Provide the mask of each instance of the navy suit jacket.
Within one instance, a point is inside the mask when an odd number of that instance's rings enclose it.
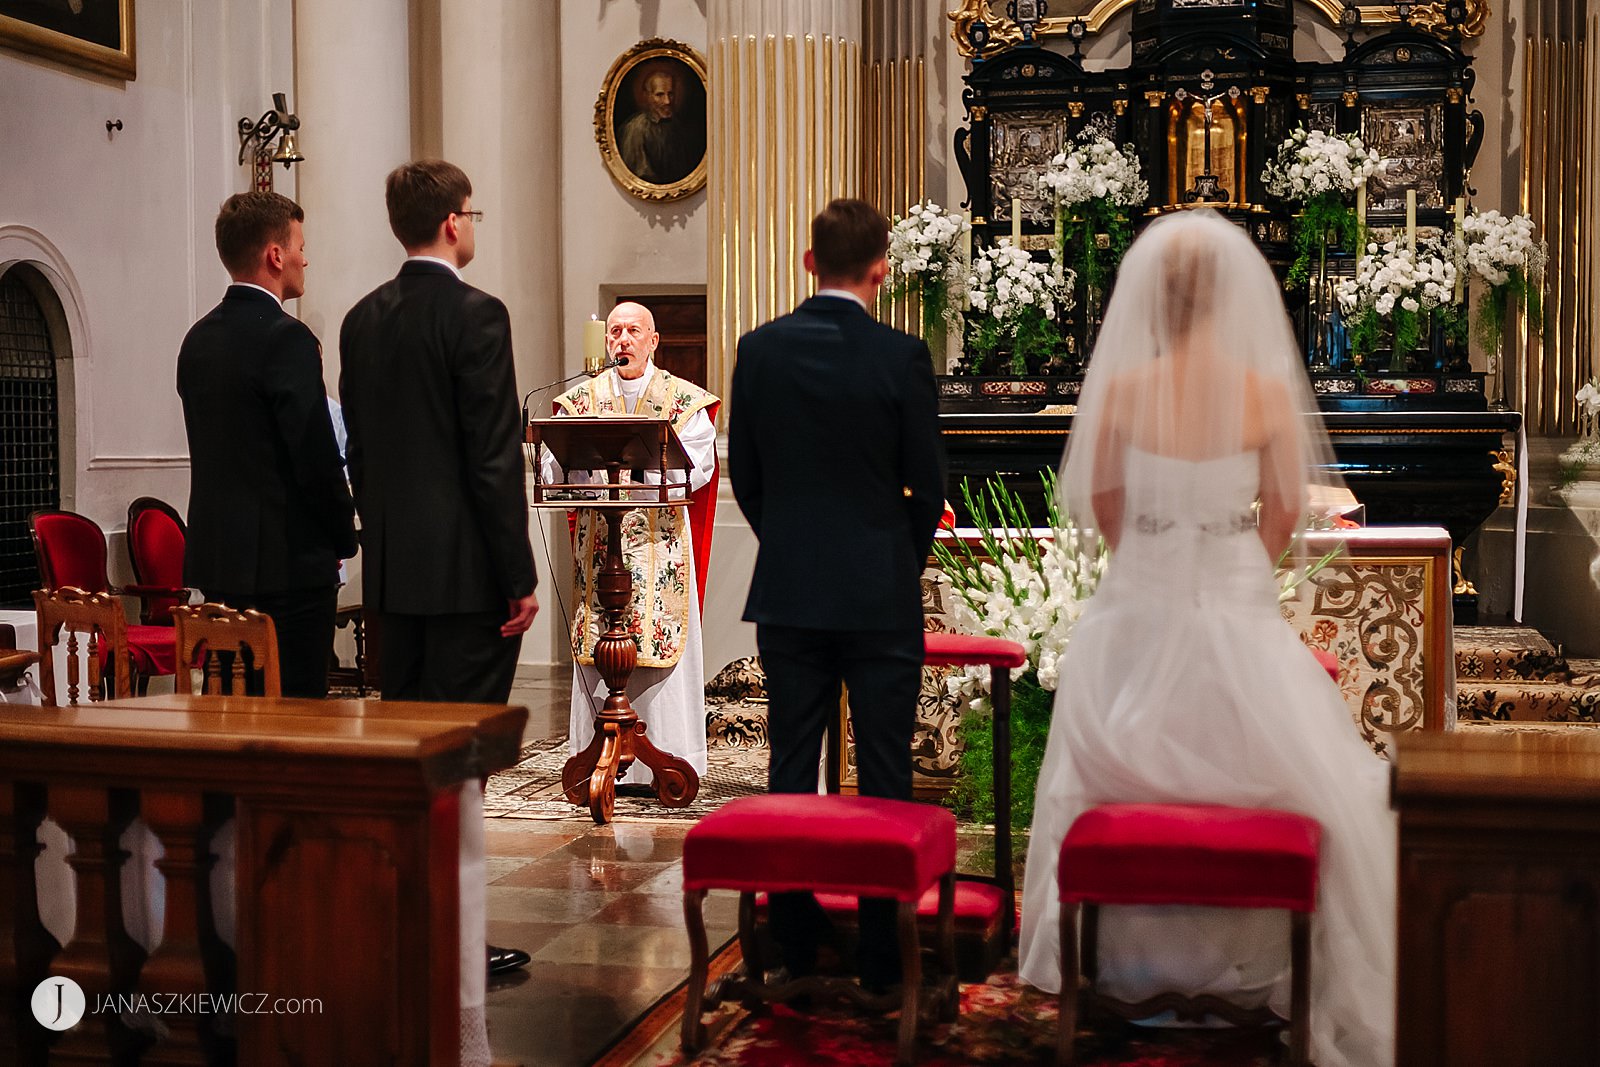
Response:
[[[746,334],[739,342],[730,398],[729,472],[736,499],[761,543],[743,618],[756,623],[827,630],[922,629],[920,578],[943,507],[944,474],[930,353],[922,341],[877,322],[853,300],[828,296],[808,299],[795,311]]]
[[[505,611],[509,601],[528,596],[536,585],[508,313],[502,301],[465,283],[443,264],[407,261],[396,277],[357,302],[342,325],[340,394],[346,424],[349,470],[362,525],[364,604],[391,613],[430,615]]]
[[[181,398],[191,459],[191,477],[184,573],[186,583],[207,592],[274,594],[336,585],[339,560],[355,554],[354,510],[330,420],[322,374],[321,347],[309,328],[286,312],[272,295],[249,286],[231,285],[220,304],[189,329],[177,360],[177,390]]]

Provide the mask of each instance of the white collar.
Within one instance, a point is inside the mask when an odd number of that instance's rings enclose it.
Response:
[[[655,372],[653,357],[646,364],[645,371],[641,377],[630,381],[621,378],[618,368],[611,368],[613,383],[616,392],[632,399],[639,397],[648,386]]]
[[[254,283],[239,281],[233,281],[230,285],[250,288],[267,294],[282,308],[284,303],[277,294],[261,286]]]
[[[442,265],[448,269],[460,280],[464,280],[460,269],[448,261],[437,257],[421,255],[407,256],[406,262],[422,262]]]
[[[872,314],[866,303],[860,296],[853,292],[846,290],[834,288],[821,288],[814,294],[819,297],[830,297],[850,300],[855,303],[870,314]]]

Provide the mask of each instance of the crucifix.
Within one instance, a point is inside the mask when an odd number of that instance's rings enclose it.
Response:
[[[1212,149],[1213,105],[1224,98],[1237,99],[1241,94],[1237,86],[1230,86],[1226,91],[1203,97],[1195,96],[1203,111],[1203,136],[1204,172],[1195,176],[1194,186],[1184,193],[1185,202],[1196,203],[1227,202],[1231,199],[1228,191],[1219,185],[1220,178],[1212,172]],[[1193,94],[1180,87],[1173,96],[1180,101],[1188,100]],[[1202,75],[1202,90],[1212,88],[1214,84],[1208,71]]]

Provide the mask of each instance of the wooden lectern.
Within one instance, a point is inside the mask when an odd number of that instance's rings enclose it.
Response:
[[[680,489],[687,498],[689,482],[668,482],[667,470],[688,470],[693,466],[668,419],[616,416],[530,419],[526,431],[535,477],[532,504],[534,508],[600,511],[606,519],[607,559],[597,578],[599,601],[605,615],[606,631],[596,642],[594,664],[608,687],[608,695],[595,720],[593,741],[584,751],[566,761],[562,775],[563,792],[571,803],[588,806],[596,824],[608,824],[614,813],[616,777],[637,759],[652,769],[657,797],[668,807],[686,807],[698,795],[699,777],[689,762],[654,746],[629,702],[625,688],[637,662],[637,644],[625,625],[632,596],[632,575],[622,562],[622,518],[629,510],[687,505],[687,499],[672,500],[668,493]],[[606,471],[606,482],[544,483],[540,476],[540,448],[549,450],[563,471]],[[659,472],[660,485],[620,481],[623,470],[640,479],[646,469]]]

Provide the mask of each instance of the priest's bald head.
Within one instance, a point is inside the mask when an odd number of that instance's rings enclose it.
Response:
[[[634,302],[619,303],[606,318],[606,356],[623,361],[616,367],[622,379],[634,380],[643,375],[660,341],[650,309]]]

